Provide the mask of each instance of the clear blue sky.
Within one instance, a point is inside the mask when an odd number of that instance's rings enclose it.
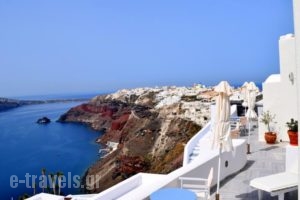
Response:
[[[0,0],[0,96],[35,95],[44,94],[111,91],[123,88],[130,88],[147,86],[166,85],[190,86],[194,83],[202,83],[208,85],[214,85],[223,80],[227,80],[232,84],[238,84],[247,81],[263,82],[269,74],[279,73],[278,40],[280,36],[289,33],[293,33],[292,0],[154,0],[17,0]]]

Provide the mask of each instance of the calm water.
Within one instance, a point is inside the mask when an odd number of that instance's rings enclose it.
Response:
[[[16,189],[10,188],[10,176],[17,175],[19,180],[25,180],[25,174],[27,173],[40,176],[42,168],[46,168],[47,173],[61,171],[65,174],[69,172],[73,175],[77,175],[82,176],[87,168],[98,159],[98,151],[99,147],[94,141],[101,133],[92,130],[85,126],[77,124],[63,124],[55,122],[59,117],[62,114],[72,107],[79,104],[81,104],[77,102],[70,103],[60,103],[37,105],[25,106],[4,112],[0,112],[0,171],[0,199],[11,199],[13,196],[15,200],[20,195],[27,193],[31,195],[34,189],[27,189],[25,184],[20,183]],[[52,122],[46,125],[40,125],[35,123],[37,119],[44,116],[50,118]],[[72,188],[65,188],[61,190],[66,194],[73,193],[79,193],[78,189]],[[37,192],[42,192],[38,187]]]

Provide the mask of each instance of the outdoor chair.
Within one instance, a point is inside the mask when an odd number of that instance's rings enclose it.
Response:
[[[239,124],[240,135],[243,136],[247,135],[247,131],[248,132],[246,127],[247,123],[247,118],[245,117],[240,117]]]
[[[230,126],[231,130],[230,133],[230,137],[233,139],[239,138],[240,134],[240,123],[239,118],[231,118],[230,121]]]
[[[298,160],[293,157],[297,156],[298,148],[293,147],[292,151],[290,150],[288,151],[295,153],[293,154],[287,154],[286,152],[286,170],[283,172],[270,175],[262,177],[256,178],[250,181],[250,186],[251,186],[258,189],[258,200],[262,200],[262,191],[264,191],[269,192],[271,196],[278,196],[278,200],[284,200],[284,194],[291,191],[299,189],[298,188]]]
[[[235,139],[239,138],[240,134],[240,130],[238,129],[233,129],[235,130],[231,130],[230,135],[232,139]]]
[[[187,189],[192,191],[196,194],[198,198],[208,200],[210,197],[210,189],[213,178],[213,168],[211,168],[207,178],[201,178],[183,177],[179,177],[181,189]]]
[[[269,192],[271,196],[278,196],[278,200],[284,200],[284,194],[287,192],[294,191],[292,190],[297,190],[298,186],[298,174],[289,172],[283,172],[281,173],[273,174],[271,175],[253,179],[250,183],[250,186],[254,187],[258,189],[258,200],[262,200],[262,191],[264,191]]]

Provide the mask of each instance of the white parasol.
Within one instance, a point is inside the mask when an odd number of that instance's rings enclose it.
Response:
[[[216,111],[214,118],[214,122],[212,132],[213,130],[213,138],[212,143],[213,147],[219,147],[219,158],[218,169],[217,186],[217,190],[216,199],[219,199],[219,192],[221,160],[222,149],[229,151],[233,150],[232,142],[230,136],[230,102],[229,98],[232,94],[232,90],[229,84],[225,81],[221,81],[215,88],[215,92],[219,93],[218,94],[216,101],[216,107],[215,111]]]
[[[246,115],[246,107],[248,106],[247,99],[247,87],[249,83],[247,81],[245,82],[244,83],[241,88],[241,93],[243,98],[243,102],[242,105],[244,108],[244,112]]]
[[[256,100],[256,96],[259,91],[259,90],[256,86],[254,82],[250,82],[246,87],[246,95],[247,99],[248,109],[245,116],[246,116],[248,123],[249,130],[248,133],[248,142],[247,153],[250,154],[250,135],[251,125],[251,121],[257,119],[257,115],[254,109],[255,107]]]

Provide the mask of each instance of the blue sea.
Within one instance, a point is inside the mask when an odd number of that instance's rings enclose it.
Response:
[[[46,169],[46,174],[53,173],[60,171],[65,175],[73,176],[83,176],[87,168],[92,164],[99,159],[98,153],[99,145],[95,143],[96,138],[101,136],[101,132],[94,131],[84,125],[72,123],[61,123],[55,122],[59,117],[69,109],[84,102],[71,102],[67,103],[55,103],[25,106],[9,110],[4,112],[0,112],[0,200],[11,199],[16,199],[25,193],[33,195],[33,188],[26,188],[26,184],[31,185],[33,181],[26,181],[26,174],[40,176],[42,167]],[[46,125],[41,125],[36,123],[37,119],[45,116],[49,117],[52,122]],[[63,188],[62,191],[65,195],[72,193],[73,194],[79,193],[79,190],[75,184],[75,188]],[[12,176],[18,178],[18,185],[13,184],[13,189],[11,180],[16,181]],[[42,191],[37,185],[37,193]],[[27,183],[21,183],[23,179]],[[39,185],[39,180],[35,181]]]

